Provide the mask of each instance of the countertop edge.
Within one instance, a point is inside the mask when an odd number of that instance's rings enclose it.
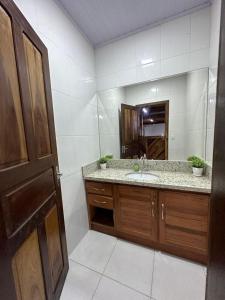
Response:
[[[132,180],[127,181],[118,179],[100,178],[89,176],[88,175],[83,177],[84,180],[94,181],[99,182],[103,182],[116,183],[128,185],[132,185],[149,187],[162,189],[178,191],[186,191],[199,193],[208,194],[210,195],[211,193],[211,189],[198,187],[182,186],[171,185],[167,184],[151,183],[136,181],[137,180],[131,181]]]

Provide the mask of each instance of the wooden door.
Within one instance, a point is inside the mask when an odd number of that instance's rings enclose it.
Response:
[[[199,254],[200,257],[206,258],[208,253],[208,226],[209,204],[209,196],[205,195],[179,192],[161,191],[159,193],[159,235],[160,243],[167,246],[171,246],[180,249],[181,253],[184,252]]]
[[[118,185],[116,189],[115,209],[116,219],[116,230],[119,235],[126,238],[131,238],[144,241],[146,242],[151,241],[157,241],[157,198],[158,192],[154,190],[147,188],[131,186],[123,185]]]
[[[206,300],[225,300],[225,138],[224,140],[225,132],[225,1],[222,1],[221,16],[220,43],[220,49],[218,71],[217,96],[215,129],[214,144],[212,188],[211,205],[211,217],[210,240],[210,250],[207,281],[206,292]]]
[[[146,147],[146,153],[147,159],[158,160],[165,160],[166,158],[166,153],[165,146],[166,148],[165,142],[165,138],[163,137],[147,137],[143,140],[145,140]]]
[[[54,126],[50,81],[47,49],[12,1],[6,0],[0,0],[0,299],[9,300],[19,299],[28,300],[59,299],[68,268],[68,263],[60,183],[56,171],[58,164]]]
[[[121,107],[121,158],[137,158],[139,154],[139,144],[138,140],[139,132],[139,111],[136,107],[124,104],[122,104]]]
[[[169,118],[169,100],[165,101],[160,101],[138,105],[136,106],[140,111],[141,124],[140,135],[140,144],[141,142],[140,153],[142,155],[146,153],[147,159],[162,160],[168,160],[168,140]],[[149,126],[156,125],[159,124],[164,124],[164,131],[162,135],[152,135],[149,131]]]

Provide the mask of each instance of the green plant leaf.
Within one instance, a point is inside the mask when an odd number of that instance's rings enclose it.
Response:
[[[101,157],[99,160],[100,165],[101,164],[103,164],[107,163],[108,159],[105,157]]]

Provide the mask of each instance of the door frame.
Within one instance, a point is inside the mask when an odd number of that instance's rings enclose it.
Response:
[[[212,176],[211,212],[210,236],[209,249],[209,262],[207,275],[206,296],[206,300],[221,300],[225,299],[225,231],[225,141],[224,137],[225,131],[225,86],[224,81],[225,83],[225,1],[222,1],[221,13],[220,36],[219,56],[217,88],[216,111],[214,139],[213,165]]]
[[[161,104],[165,104],[165,110],[166,108],[165,117],[166,122],[165,125],[165,160],[168,160],[168,147],[169,141],[168,143],[169,129],[169,100],[164,100],[162,101],[157,101],[141,104],[136,105],[136,107],[140,108],[140,109],[146,106],[153,106]]]

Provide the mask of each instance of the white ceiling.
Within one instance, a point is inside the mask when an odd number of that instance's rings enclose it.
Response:
[[[210,0],[57,0],[60,1],[84,33],[94,46],[99,46],[108,42],[141,30],[145,28],[153,26],[155,24],[162,22],[162,20],[173,18],[177,15],[184,14],[205,5],[209,4]]]

